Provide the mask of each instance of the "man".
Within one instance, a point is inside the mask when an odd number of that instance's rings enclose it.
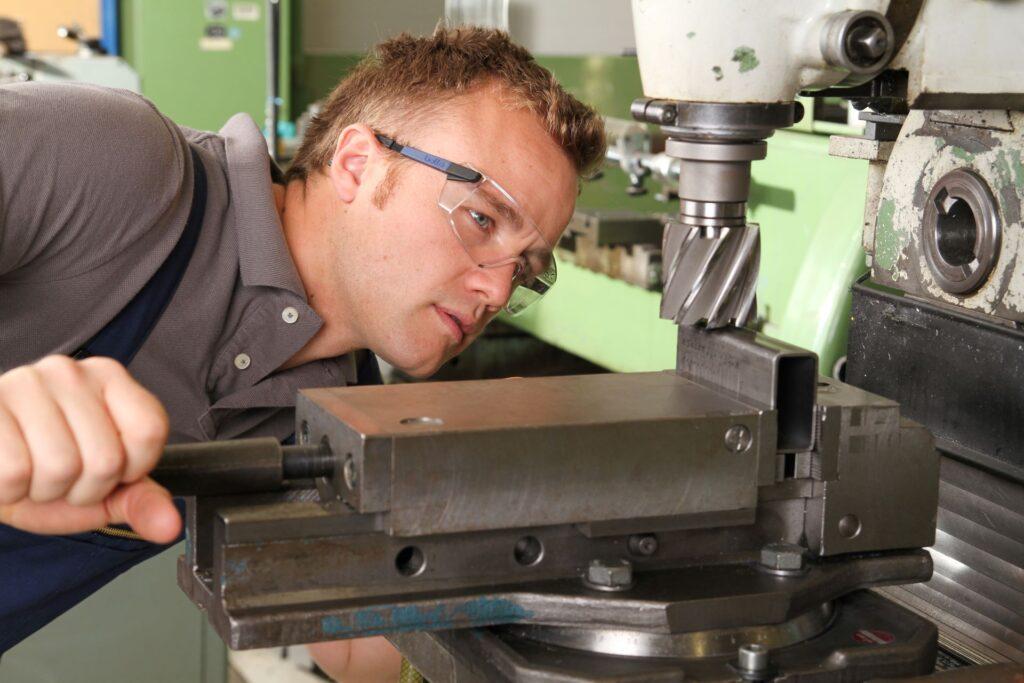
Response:
[[[400,37],[384,42],[335,89],[309,130],[285,180],[271,167],[262,137],[250,118],[236,115],[217,135],[179,128],[137,95],[87,86],[12,85],[0,87],[0,372],[0,524],[0,566],[21,567],[0,591],[0,652],[161,546],[128,539],[130,558],[106,568],[59,575],[63,545],[49,562],[33,564],[24,551],[73,534],[75,543],[106,543],[110,536],[89,531],[121,522],[153,544],[172,543],[180,534],[181,518],[168,492],[146,477],[166,442],[292,434],[294,395],[301,388],[354,383],[368,360],[359,351],[365,348],[413,376],[426,377],[469,345],[505,304],[522,308],[554,284],[551,251],[571,215],[580,177],[596,168],[605,152],[601,122],[504,34],[486,29],[438,30],[431,38]],[[312,648],[329,672],[343,680],[389,680],[398,672],[396,654],[381,638]],[[55,585],[36,595],[52,570]]]

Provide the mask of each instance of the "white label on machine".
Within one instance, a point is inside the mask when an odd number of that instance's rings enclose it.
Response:
[[[235,21],[259,21],[261,15],[260,6],[257,2],[235,2],[232,6],[232,16]]]
[[[205,51],[229,51],[233,49],[235,42],[228,37],[216,37],[204,36],[199,39],[199,49]]]

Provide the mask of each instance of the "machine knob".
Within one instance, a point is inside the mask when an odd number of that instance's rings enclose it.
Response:
[[[885,16],[877,12],[848,10],[834,14],[826,21],[820,40],[820,48],[825,61],[830,65],[845,69],[856,75],[876,74],[887,64],[893,53],[894,43],[894,34],[891,24]]]

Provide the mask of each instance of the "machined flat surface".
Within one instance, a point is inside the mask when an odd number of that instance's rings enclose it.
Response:
[[[753,407],[669,372],[396,385],[311,390],[299,396],[297,411],[301,433],[308,433],[311,444],[327,439],[332,450],[350,459],[348,481],[336,473],[327,492],[360,513],[386,512],[388,534],[414,536],[494,529],[612,521],[752,510],[756,504],[757,477],[774,454],[774,414],[762,406]],[[744,435],[736,443],[725,438],[730,431]]]
[[[300,392],[366,436],[403,436],[412,433],[440,433],[562,426],[580,426],[645,421],[699,419],[709,416],[748,415],[754,411],[749,407],[667,371],[650,373],[581,375],[564,377],[518,378],[495,380],[316,389]],[[417,418],[441,419],[443,424],[423,423],[405,424],[401,421]]]

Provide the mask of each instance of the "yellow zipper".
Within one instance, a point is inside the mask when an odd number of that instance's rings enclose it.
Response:
[[[145,539],[138,534],[132,531],[109,526],[94,530],[95,532],[101,534],[119,538],[123,538],[144,541]]]

